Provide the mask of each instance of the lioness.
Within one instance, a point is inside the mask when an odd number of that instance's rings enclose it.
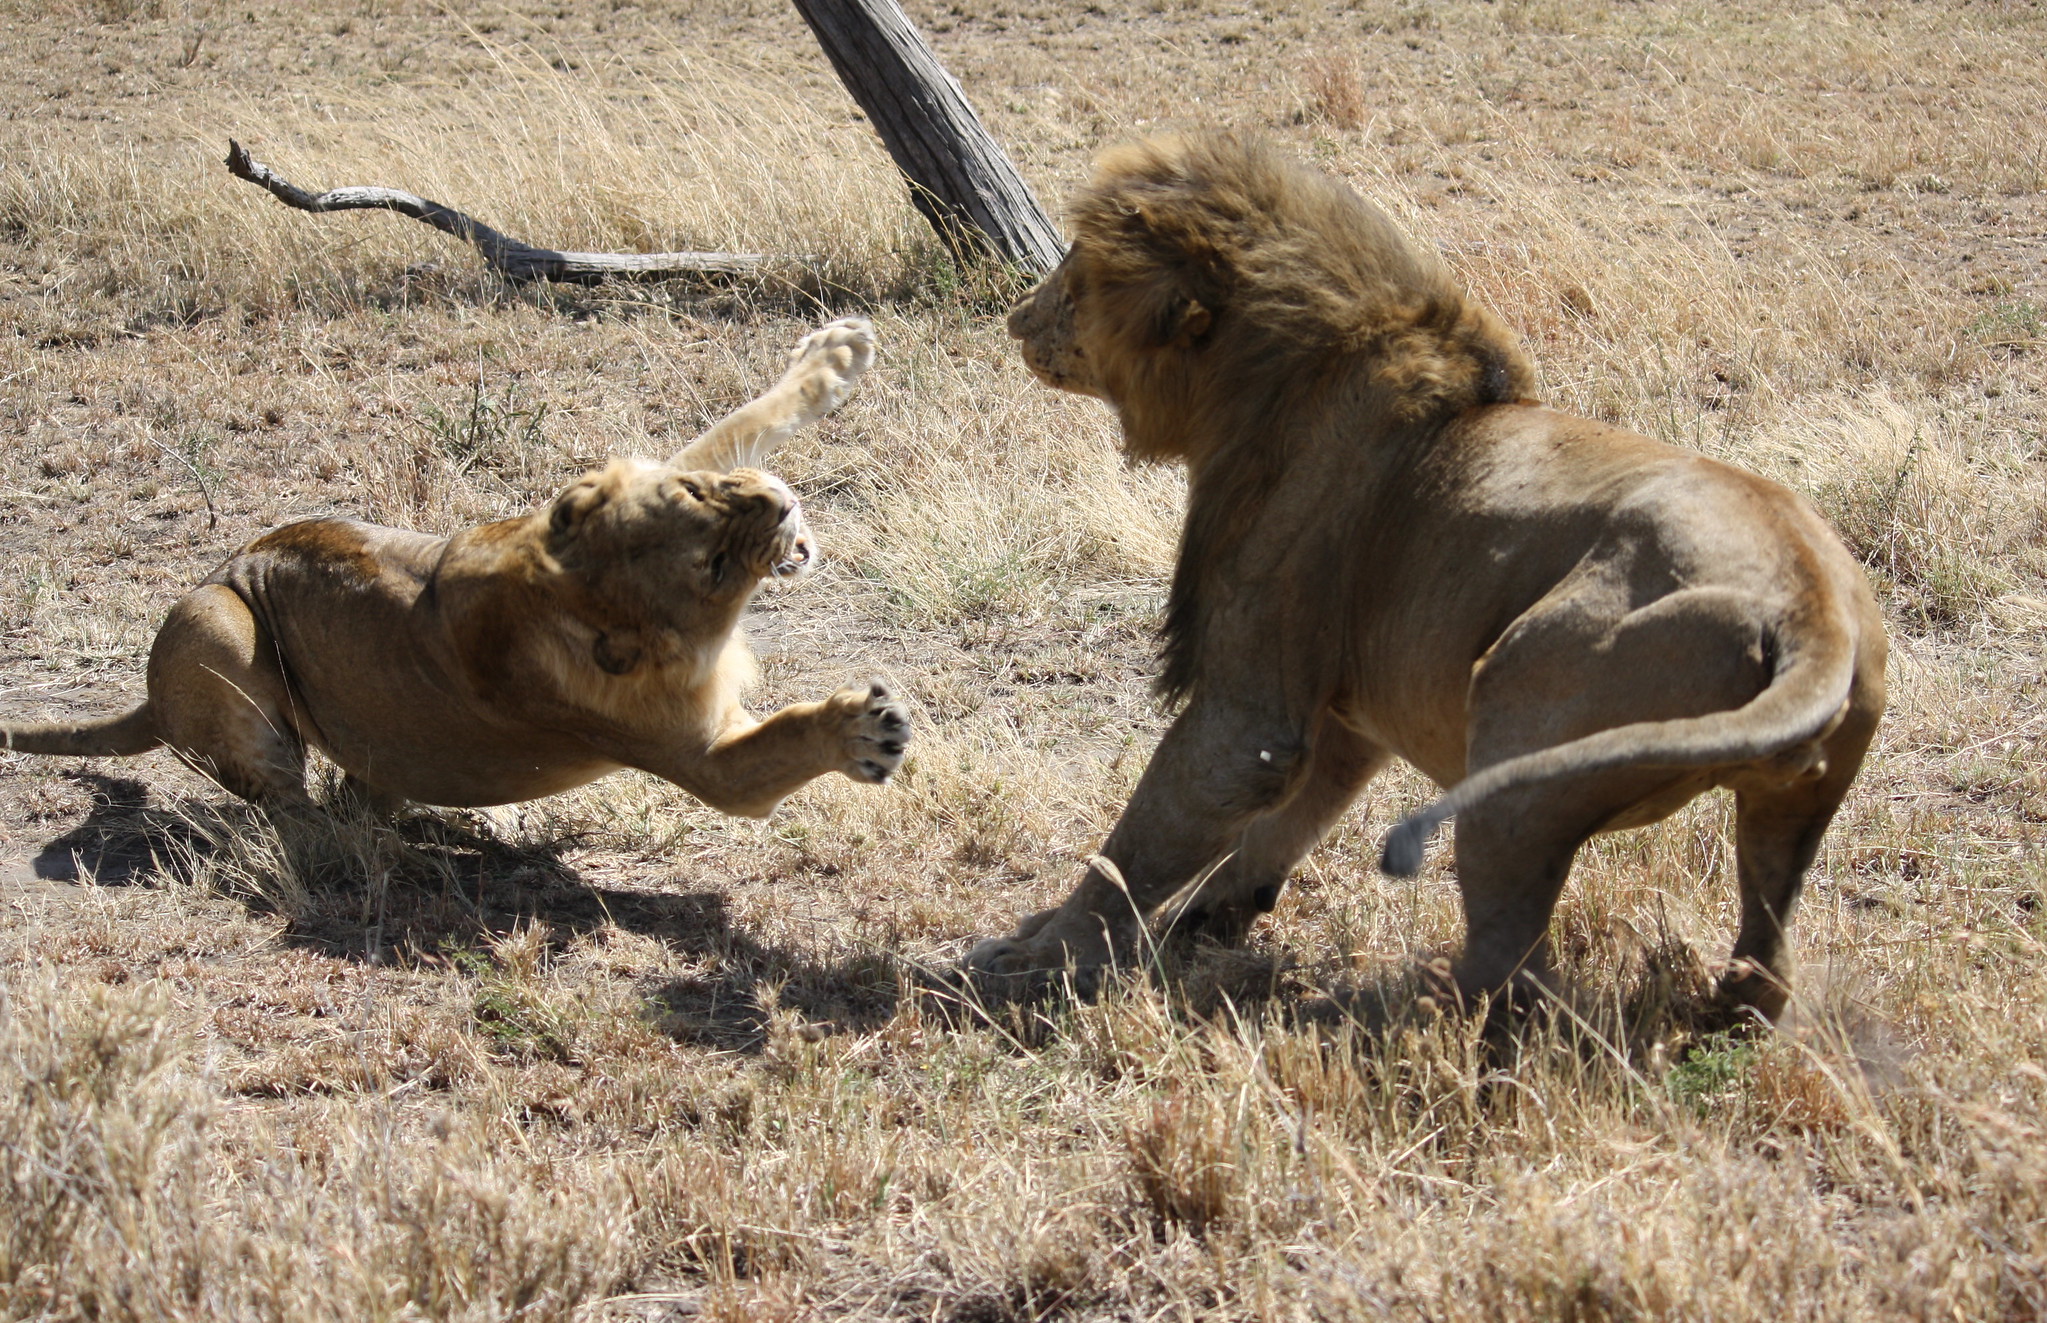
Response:
[[[162,744],[236,794],[285,807],[305,805],[304,747],[318,747],[344,769],[349,787],[373,804],[494,805],[557,793],[629,765],[660,775],[724,812],[763,817],[800,785],[834,769],[860,782],[883,782],[903,761],[909,716],[878,680],[754,720],[739,703],[753,660],[736,626],[760,581],[807,571],[815,551],[795,497],[779,479],[733,463],[763,457],[792,430],[835,409],[873,360],[873,333],[865,320],[845,319],[806,336],[780,381],[663,464],[624,458],[578,480],[545,509],[441,538],[338,518],[297,522],[259,537],[173,606],[151,649],[145,703],[123,716],[78,723],[0,726],[0,745],[36,754],[135,755]]]
[[[1164,626],[1162,694],[1185,701],[1101,854],[1068,901],[971,950],[966,964],[985,976],[1102,965],[1131,953],[1145,918],[1209,869],[1171,914],[1174,925],[1234,940],[1274,904],[1291,869],[1393,755],[1454,790],[1394,830],[1382,865],[1412,874],[1429,831],[1451,813],[1468,941],[1455,975],[1463,992],[1488,995],[1549,974],[1546,926],[1577,849],[1592,834],[1655,822],[1712,786],[1735,790],[1742,917],[1723,997],[1774,1018],[1787,999],[1784,928],[1823,833],[1857,771],[1883,708],[1886,637],[1863,573],[1808,503],[1787,489],[1717,461],[1536,404],[1532,370],[1517,339],[1350,189],[1231,136],[1185,136],[1109,151],[1074,208],[1075,240],[1062,265],[1010,314],[1027,365],[1048,385],[1101,398],[1117,411],[1129,455],[1188,465],[1188,513]]]

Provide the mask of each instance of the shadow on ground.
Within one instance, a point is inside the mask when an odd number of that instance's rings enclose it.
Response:
[[[911,967],[887,950],[771,941],[735,922],[724,879],[670,876],[644,889],[600,884],[572,861],[583,840],[506,841],[464,814],[427,811],[388,823],[342,806],[302,817],[271,817],[238,802],[185,800],[155,808],[139,780],[73,772],[93,795],[88,817],[35,854],[31,870],[42,881],[101,885],[193,884],[284,921],[284,943],[346,960],[414,966],[488,951],[494,942],[532,924],[544,925],[548,946],[561,950],[583,934],[611,928],[656,940],[693,968],[689,976],[644,975],[640,992],[655,1022],[677,1039],[739,1053],[762,1049],[777,1011],[811,1035],[872,1030],[894,1015],[905,987],[940,1024],[996,1026],[1024,1049],[1070,1032],[1072,1005],[1132,993],[1132,981],[1157,981],[1175,1017],[1188,1021],[1280,1022],[1381,1040],[1440,1014],[1458,1014],[1440,962],[1385,968],[1366,978],[1273,948],[1167,943],[1150,969],[1075,986],[1041,979],[992,990],[965,983],[953,967]],[[1750,1027],[1715,1000],[1709,969],[1692,947],[1668,935],[1622,960],[1617,986],[1602,997],[1485,1016],[1496,1060],[1511,1060],[1528,1029],[1550,1019],[1589,1057],[1676,1050]]]
[[[734,1051],[759,1051],[776,1009],[796,1015],[810,1034],[875,1028],[893,1015],[899,991],[894,959],[884,952],[816,951],[764,940],[734,922],[725,892],[671,876],[672,890],[612,888],[592,881],[569,859],[580,838],[510,843],[455,816],[426,810],[389,823],[343,807],[301,817],[268,814],[237,802],[184,801],[155,807],[143,782],[89,773],[73,773],[93,794],[86,819],[42,847],[29,863],[35,877],[49,882],[107,886],[194,885],[283,920],[282,943],[340,959],[398,965],[441,962],[458,953],[479,952],[525,926],[543,924],[548,946],[561,950],[581,935],[610,927],[654,939],[704,972],[684,978],[646,977],[643,997],[662,1030],[681,1040]]]
[[[49,882],[125,885],[160,871],[160,849],[166,840],[162,832],[149,829],[164,815],[150,811],[148,788],[139,780],[72,771],[67,778],[90,789],[93,803],[85,820],[38,851],[29,863],[35,876]]]

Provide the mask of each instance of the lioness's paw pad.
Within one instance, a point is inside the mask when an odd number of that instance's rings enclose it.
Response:
[[[803,393],[803,412],[812,421],[837,409],[872,364],[875,354],[875,338],[872,324],[864,318],[844,318],[809,333],[791,352],[791,362],[783,381]]]
[[[846,689],[834,696],[843,713],[841,730],[846,761],[842,769],[852,779],[871,783],[885,782],[902,764],[912,733],[910,710],[894,697],[886,684],[876,679],[865,686]]]

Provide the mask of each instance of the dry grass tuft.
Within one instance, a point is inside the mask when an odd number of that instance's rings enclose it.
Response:
[[[1311,59],[1303,69],[1309,114],[1342,131],[1354,132],[1364,128],[1368,114],[1360,70],[1355,59],[1348,55],[1327,54]]]
[[[2043,471],[2038,438],[1981,426],[1981,420],[1930,402],[1913,409],[1880,391],[1858,400],[1815,401],[1776,436],[1767,434],[1743,458],[1808,488],[1854,552],[1883,580],[1899,613],[1917,628],[1952,627],[1987,615],[2004,597],[2047,575],[2047,471]]]

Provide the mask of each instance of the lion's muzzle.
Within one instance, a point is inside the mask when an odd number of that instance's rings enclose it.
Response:
[[[1027,368],[1044,383],[1055,388],[1090,395],[1101,393],[1075,336],[1075,312],[1072,286],[1075,258],[1071,252],[1056,269],[1014,305],[1005,322],[1010,336],[1021,343],[1022,357]]]

